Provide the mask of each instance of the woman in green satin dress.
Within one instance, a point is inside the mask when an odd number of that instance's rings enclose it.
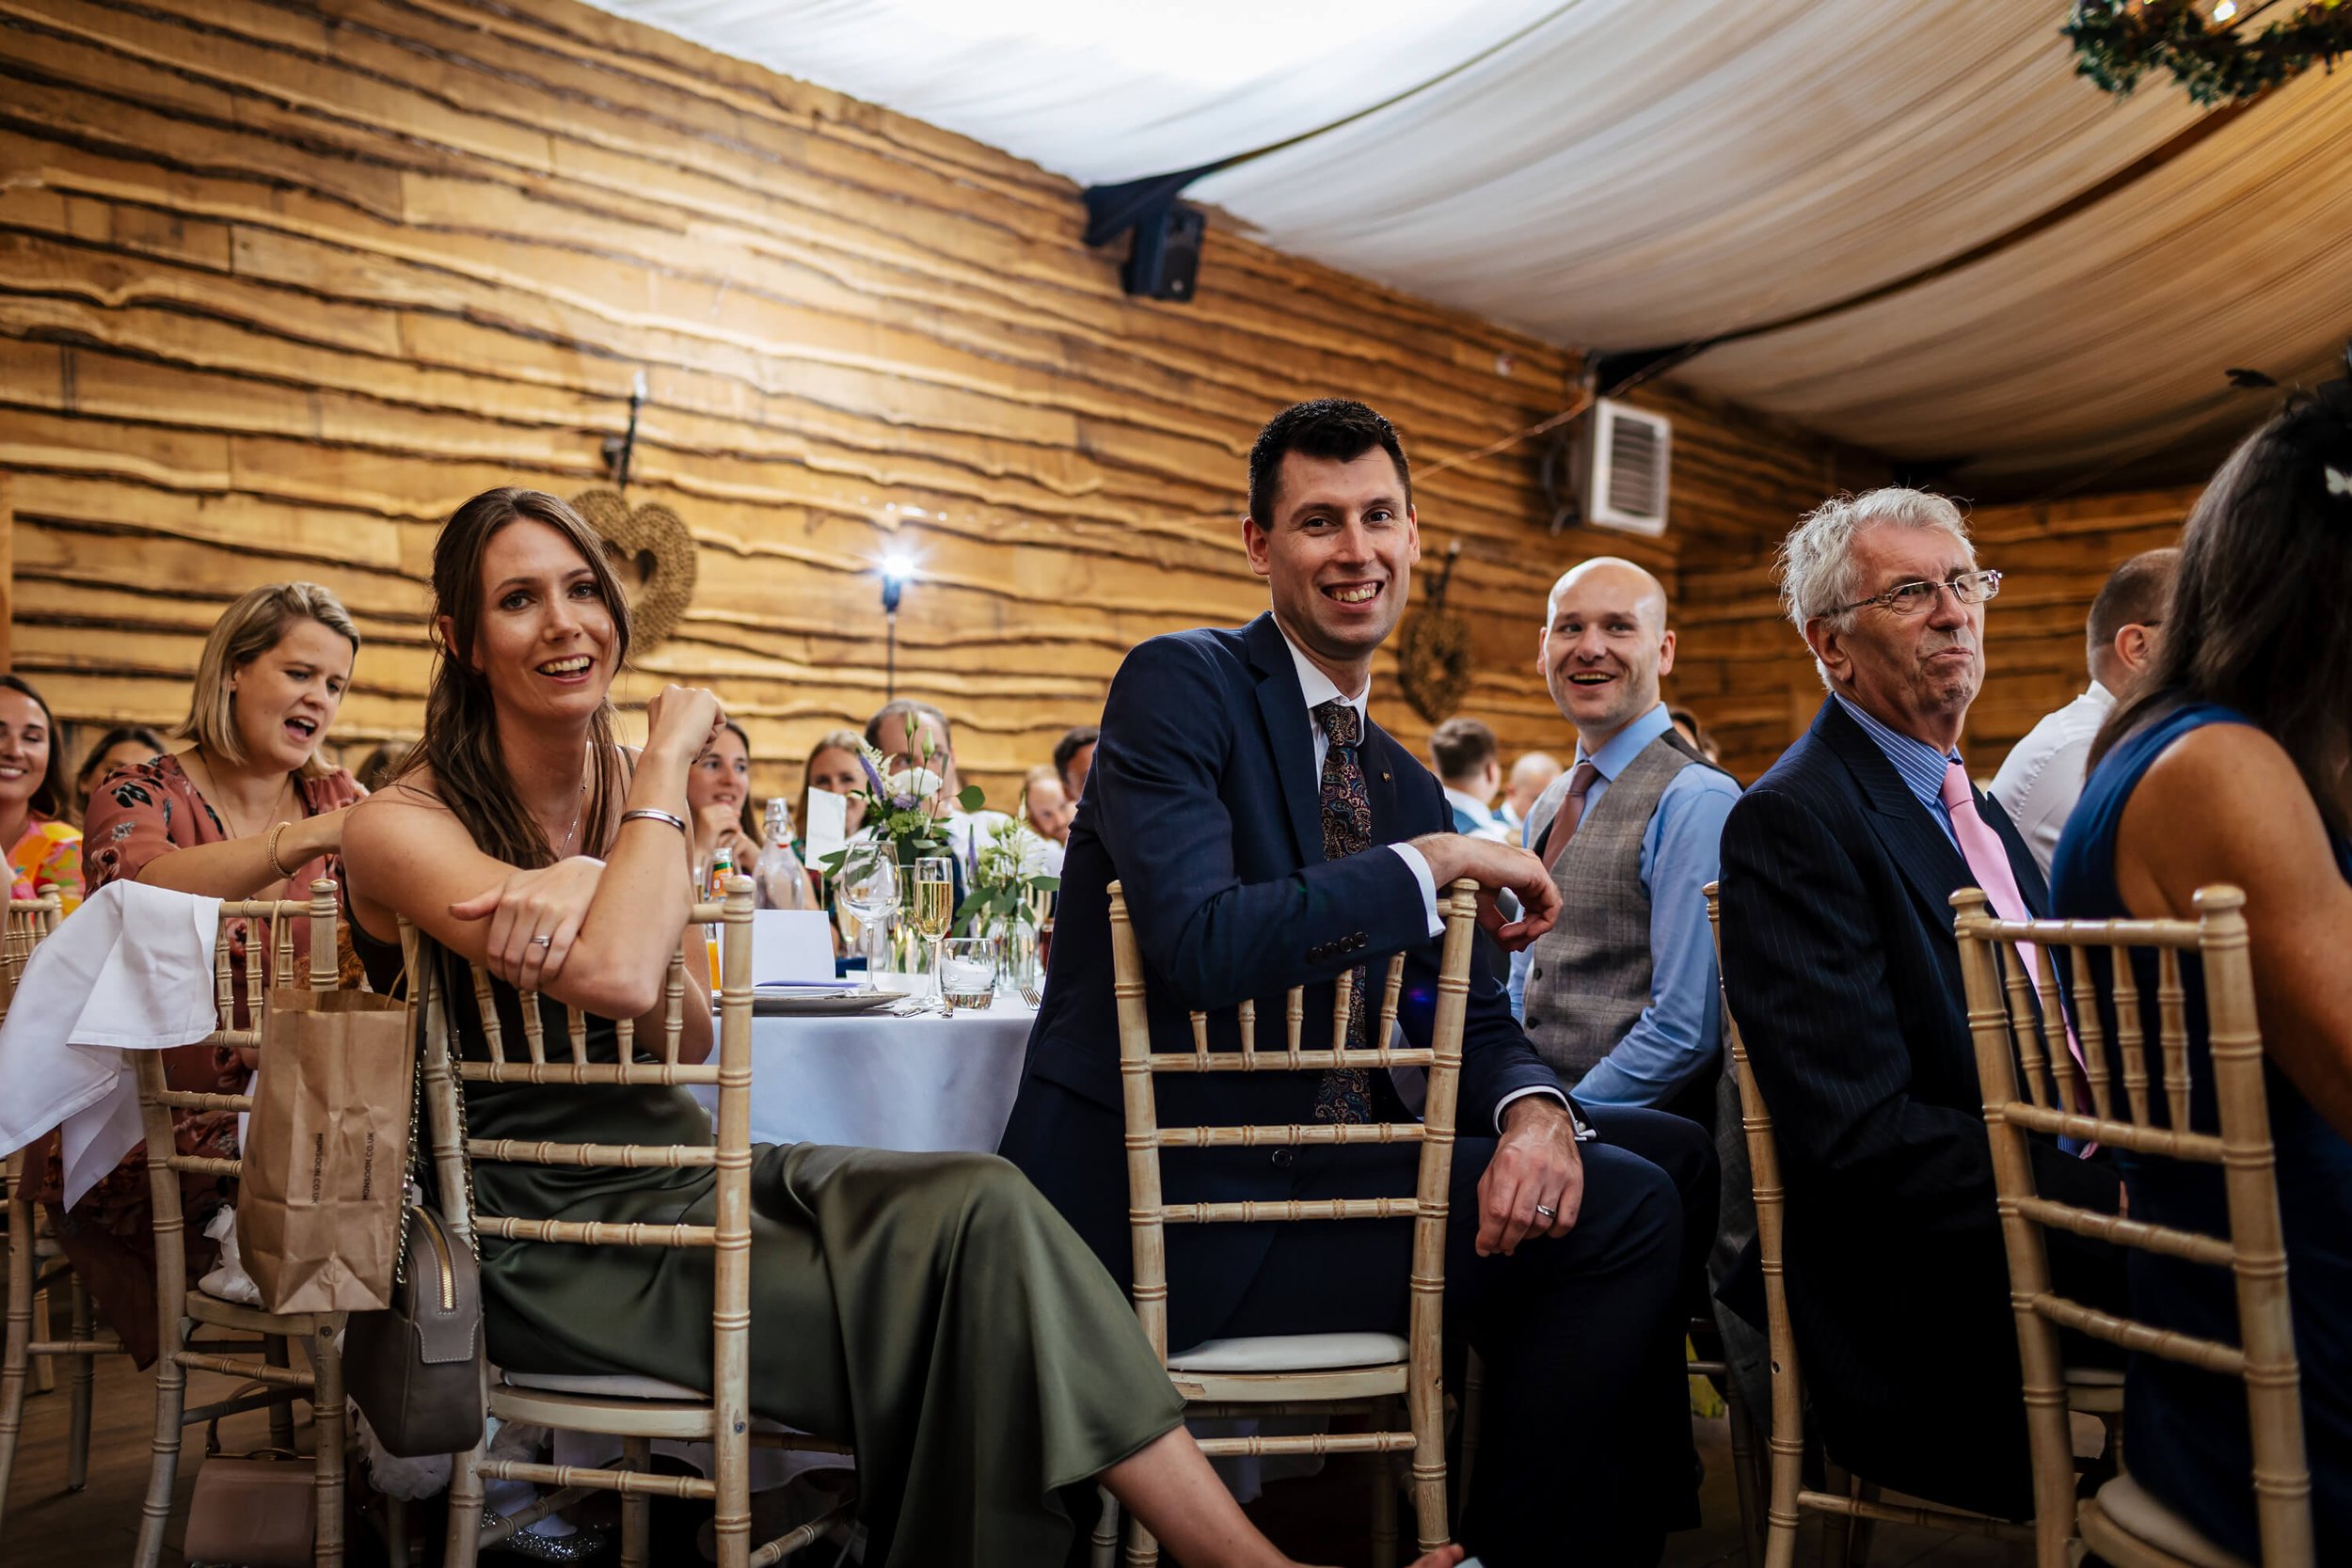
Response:
[[[855,1445],[869,1563],[896,1568],[1035,1568],[1065,1561],[1080,1545],[1073,1513],[1099,1482],[1188,1564],[1289,1565],[1242,1514],[1181,1426],[1181,1407],[1124,1298],[1076,1236],[1010,1166],[992,1156],[904,1154],[803,1145],[755,1149],[751,1402],[755,1414]],[[534,491],[501,488],[453,513],[434,549],[437,659],[422,744],[392,784],[354,810],[342,839],[356,941],[384,963],[406,915],[449,960],[485,963],[508,1011],[518,989],[596,1019],[637,1018],[641,1038],[661,1027],[661,990],[691,895],[683,835],[686,771],[723,717],[709,692],[668,687],[648,705],[646,746],[633,760],[614,743],[609,687],[628,653],[628,606],[591,531],[562,500]],[[675,1250],[484,1243],[485,1326],[491,1359],[515,1370],[641,1374],[707,1386],[713,1275],[707,1256]],[[648,1144],[708,1142],[707,1120],[684,1091],[468,1086],[473,1136]],[[479,1174],[487,1207],[546,1218],[709,1223],[714,1176],[708,1169],[619,1171],[504,1165]],[[707,990],[691,973],[682,1055],[702,1060],[712,1045]],[[484,1050],[468,987],[452,986],[453,1037],[469,1054]],[[1460,1560],[1449,1547],[1416,1567],[1442,1568]],[[615,1050],[609,1024],[592,1049]]]

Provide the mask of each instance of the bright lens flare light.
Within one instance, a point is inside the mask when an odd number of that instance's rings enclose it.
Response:
[[[2217,23],[2228,23],[2238,15],[2238,7],[2233,0],[2218,0],[2212,9],[2212,19]]]
[[[882,600],[884,610],[895,616],[904,589],[916,574],[917,562],[915,556],[901,550],[894,550],[884,555],[878,563],[882,578]]]

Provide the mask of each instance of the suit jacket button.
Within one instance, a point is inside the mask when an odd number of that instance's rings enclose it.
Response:
[[[1543,972],[1540,967],[1532,968],[1531,974],[1531,978],[1535,979],[1542,979]]]
[[[1275,1150],[1271,1158],[1271,1163],[1275,1168],[1287,1170],[1292,1167],[1295,1162],[1295,1150],[1289,1148],[1281,1148]]]

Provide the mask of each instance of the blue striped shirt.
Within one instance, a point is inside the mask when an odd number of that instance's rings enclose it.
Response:
[[[1950,764],[1963,760],[1956,749],[1947,753],[1923,741],[1888,727],[1841,693],[1832,693],[1841,708],[1862,727],[1895,768],[1899,777],[1946,833],[1957,850],[1961,847],[1943,798],[1944,782]]]

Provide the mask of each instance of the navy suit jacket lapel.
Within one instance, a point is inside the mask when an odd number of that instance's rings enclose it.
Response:
[[[1243,638],[1256,679],[1259,709],[1301,865],[1324,860],[1320,817],[1320,782],[1314,770],[1312,720],[1307,712],[1289,645],[1270,612],[1257,618],[1244,628]]]
[[[1391,753],[1398,750],[1383,731],[1367,720],[1364,742],[1359,751],[1359,762],[1365,777],[1372,826],[1371,836],[1375,846],[1415,836],[1400,819],[1400,788]]]
[[[1919,904],[1930,927],[1949,933],[1954,916],[1948,901],[1952,893],[1976,881],[1958,848],[1911,790],[1874,740],[1832,699],[1826,702],[1813,727],[1814,734],[1845,764],[1868,806],[1868,822]]]

